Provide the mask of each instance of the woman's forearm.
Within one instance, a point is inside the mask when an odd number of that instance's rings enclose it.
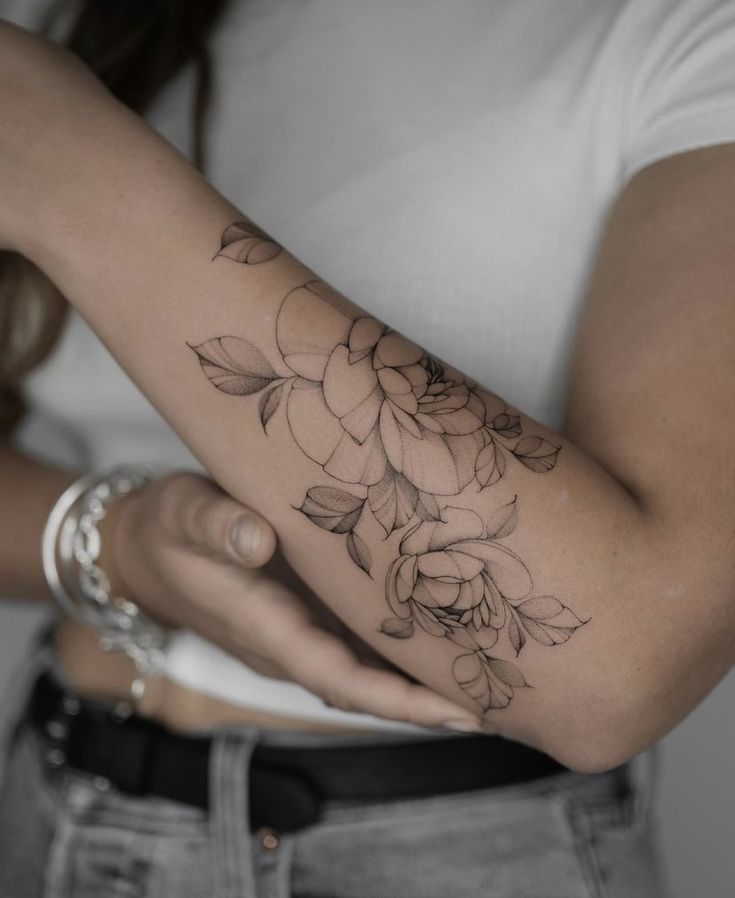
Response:
[[[632,490],[564,437],[527,418],[340,297],[223,199],[169,145],[102,93],[88,92],[81,112],[70,111],[55,124],[58,150],[44,168],[45,189],[20,247],[56,282],[223,487],[270,519],[294,568],[337,614],[380,652],[420,680],[473,708],[481,705],[493,725],[580,768],[607,766],[661,734],[683,712],[681,704],[664,703],[642,719],[637,709],[648,688],[640,686],[661,658],[670,635],[657,597],[670,552],[664,536]],[[712,684],[712,670],[691,690],[690,704]]]

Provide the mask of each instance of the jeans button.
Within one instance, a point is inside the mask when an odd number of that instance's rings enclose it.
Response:
[[[277,849],[280,841],[278,835],[272,830],[268,828],[261,828],[256,832],[263,850],[272,851]]]

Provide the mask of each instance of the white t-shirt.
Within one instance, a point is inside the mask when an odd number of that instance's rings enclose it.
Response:
[[[735,0],[358,0],[255,0],[234,3],[213,36],[217,91],[210,127],[210,178],[215,186],[322,276],[361,305],[548,425],[560,425],[570,349],[598,237],[610,204],[630,176],[656,159],[698,146],[735,141]],[[76,314],[49,360],[28,379],[28,395],[36,414],[25,429],[27,445],[49,449],[49,426],[81,466],[133,459],[200,467]],[[261,677],[191,633],[177,636],[168,657],[168,674],[177,681],[240,704],[308,718],[395,727],[388,723],[327,708],[299,686]],[[151,123],[185,152],[189,149],[189,106],[192,77],[189,71],[167,90],[150,116]],[[0,3],[0,11],[20,22],[32,22],[34,3]]]

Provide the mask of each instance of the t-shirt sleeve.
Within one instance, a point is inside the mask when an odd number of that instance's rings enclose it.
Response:
[[[638,13],[633,44],[636,48],[631,81],[623,164],[626,179],[644,167],[667,156],[697,148],[735,141],[735,0],[631,0]]]

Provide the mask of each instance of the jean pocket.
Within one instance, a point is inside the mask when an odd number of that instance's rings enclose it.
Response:
[[[629,764],[606,773],[583,777],[568,790],[563,801],[577,853],[588,880],[590,895],[594,898],[665,898],[665,894],[656,844],[654,818],[647,812],[647,802],[641,801],[641,786],[633,779]]]
[[[485,895],[507,898],[590,898],[590,890],[575,851],[564,807],[555,789],[542,790],[537,783],[505,788],[485,789],[464,795],[457,794],[333,808],[327,817],[295,838],[291,894],[296,898],[448,898],[478,898]]]

